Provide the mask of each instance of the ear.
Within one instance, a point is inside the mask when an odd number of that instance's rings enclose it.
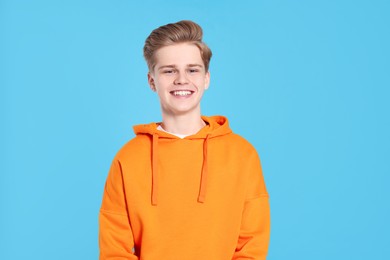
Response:
[[[156,91],[155,82],[154,78],[151,72],[148,72],[147,77],[148,79],[148,83],[151,89],[151,90],[155,92]]]
[[[210,82],[210,73],[208,70],[205,75],[205,90],[207,90],[209,86]]]

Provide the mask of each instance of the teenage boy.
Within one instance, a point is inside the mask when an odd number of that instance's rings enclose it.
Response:
[[[106,183],[99,217],[100,229],[99,237],[100,259],[199,260],[266,259],[270,233],[270,217],[268,197],[257,152],[246,140],[231,131],[226,118],[222,116],[205,117],[201,115],[200,102],[204,92],[209,87],[210,75],[208,68],[212,52],[202,40],[202,28],[192,21],[181,21],[157,28],[147,37],[144,48],[144,56],[149,67],[148,80],[150,87],[159,96],[163,122],[134,126],[136,137],[127,143],[118,153],[113,161]]]

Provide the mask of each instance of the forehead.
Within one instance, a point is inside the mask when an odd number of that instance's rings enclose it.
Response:
[[[179,43],[181,44],[176,44],[168,46],[163,47],[157,50],[155,54],[155,60],[157,66],[171,65],[175,65],[179,66],[180,65],[193,64],[198,63],[203,64],[200,51],[196,45],[189,43]]]

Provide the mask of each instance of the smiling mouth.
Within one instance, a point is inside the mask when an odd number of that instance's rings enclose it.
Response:
[[[174,91],[171,91],[170,93],[175,96],[178,96],[183,97],[188,96],[194,93],[194,91],[186,90],[178,90]]]

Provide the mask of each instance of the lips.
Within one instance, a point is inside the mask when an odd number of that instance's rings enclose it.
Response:
[[[170,93],[175,96],[181,97],[185,97],[190,95],[194,93],[194,91],[188,90],[173,90],[175,91],[171,91]]]

